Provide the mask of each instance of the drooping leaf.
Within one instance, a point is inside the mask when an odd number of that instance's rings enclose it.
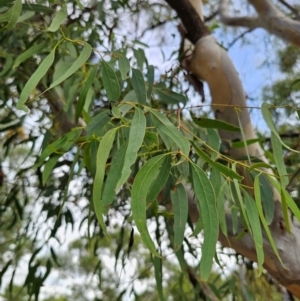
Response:
[[[132,69],[132,79],[131,77],[133,87],[139,103],[144,104],[146,103],[146,90],[145,83],[143,75],[140,70],[133,68]]]
[[[153,65],[149,65],[148,68],[148,75],[147,73],[148,83],[147,98],[150,99],[151,99],[152,92],[153,88],[154,80],[154,67]]]
[[[28,113],[28,109],[25,105],[25,103],[32,92],[35,88],[39,82],[49,69],[53,63],[54,62],[55,54],[55,47],[49,54],[41,63],[37,69],[32,75],[27,82],[21,93],[20,97],[17,104],[17,109],[22,110],[23,110]]]
[[[134,117],[133,117],[130,129],[128,142],[128,146],[126,151],[124,165],[121,172],[121,176],[118,182],[116,190],[119,190],[131,174],[131,167],[135,162],[137,157],[137,153],[141,146],[145,135],[146,125],[146,119],[143,112],[138,108],[136,106]]]
[[[162,263],[162,258],[159,258],[155,256],[153,256],[152,259],[154,267],[154,272],[156,283],[157,292],[159,297],[159,300],[161,301],[165,301],[165,300],[163,292],[163,282]]]
[[[256,250],[259,269],[259,274],[261,274],[263,270],[264,255],[263,246],[263,242],[262,231],[260,223],[258,211],[254,201],[250,195],[246,192],[244,194],[246,213],[247,213],[250,226],[250,231],[254,241]]]
[[[128,74],[130,70],[130,65],[129,61],[125,55],[120,55],[119,59],[118,57],[118,62],[121,75],[122,80],[126,80],[128,76]]]
[[[179,184],[175,185],[171,191],[171,196],[172,206],[174,214],[174,251],[176,252],[181,246],[184,239],[185,226],[187,221],[188,213],[188,200],[186,191],[184,187],[180,182]]]
[[[66,152],[74,145],[81,133],[81,129],[75,129],[65,134],[60,138],[49,145],[44,149],[39,157],[37,162],[34,167],[38,167],[41,166],[47,157],[54,153],[60,154],[64,154]]]
[[[2,29],[0,31],[7,30],[13,28],[17,22],[22,10],[22,1],[20,0],[16,0],[13,6],[7,11],[5,13],[0,15],[0,22],[7,22],[6,26]]]
[[[146,57],[143,49],[139,48],[140,49],[133,49],[135,58],[136,58],[138,67],[142,72],[143,69],[143,65],[146,59]]]
[[[185,96],[181,94],[175,92],[169,89],[165,88],[155,87],[154,91],[164,103],[169,104],[177,104],[181,103],[184,105],[185,105],[187,100]]]
[[[102,197],[101,202],[102,212],[107,215],[109,205],[111,204],[117,192],[116,190],[117,184],[121,176],[120,170],[122,170],[125,158],[128,142],[124,142],[113,156],[111,166],[105,183]]]
[[[45,49],[46,44],[44,43],[36,45],[35,45],[27,49],[17,57],[13,64],[12,68],[15,69],[23,62],[27,60],[27,59],[31,57],[35,54],[39,53],[44,49]]]
[[[107,109],[99,114],[93,117],[90,122],[87,126],[86,129],[87,133],[87,137],[91,137],[93,135],[99,135],[99,134],[103,129],[105,125],[109,122],[110,118],[108,114],[109,114],[109,111]]]
[[[107,98],[108,96],[109,101],[117,101],[120,95],[120,87],[117,76],[116,75],[114,71],[108,63],[107,64],[104,60],[101,62],[102,68],[102,77],[104,88],[107,93]]]
[[[57,12],[50,25],[48,29],[48,31],[52,32],[56,32],[66,19],[68,15],[67,10],[66,4],[65,6],[64,4],[58,12]]]
[[[48,160],[44,166],[44,169],[42,175],[42,182],[44,186],[46,183],[53,169],[61,156],[62,155],[54,155]]]
[[[78,121],[80,115],[85,104],[86,97],[90,88],[92,85],[93,81],[94,81],[97,70],[98,65],[94,65],[90,71],[90,72],[81,90],[77,105],[76,104],[75,120]]]
[[[199,209],[203,223],[204,231],[204,240],[202,248],[202,255],[200,265],[200,273],[201,279],[206,280],[209,276],[215,252],[216,243],[218,238],[219,226],[218,214],[216,204],[216,199],[214,191],[212,186],[205,173],[196,164],[191,164],[192,172],[193,183],[193,187],[198,203]]]
[[[286,167],[283,158],[284,157],[283,155],[282,146],[279,139],[278,139],[276,135],[272,132],[271,135],[271,140],[274,158],[277,170],[280,177],[280,182],[282,183],[283,187],[286,187],[289,183],[289,179],[287,173]]]
[[[91,45],[85,42],[83,42],[84,44],[83,48],[80,52],[80,54],[79,56],[74,62],[69,69],[65,71],[65,73],[53,82],[47,90],[51,89],[58,85],[64,81],[72,75],[89,59],[92,52],[92,48]]]
[[[102,188],[105,172],[107,159],[108,159],[114,140],[117,128],[113,128],[106,133],[101,140],[97,153],[96,164],[96,172],[94,180],[93,191],[93,202],[95,213],[97,217],[98,221],[104,232],[106,232],[106,228],[103,217],[103,209],[101,205]]]
[[[284,147],[293,152],[295,152],[299,153],[299,151],[292,149],[282,141],[280,136],[277,131],[275,125],[273,121],[270,113],[269,110],[270,105],[267,103],[263,103],[261,107],[261,109],[263,117],[269,128],[272,132],[277,138]]]
[[[160,257],[159,253],[157,252],[154,244],[149,234],[146,221],[146,205],[147,195],[152,183],[154,182],[167,155],[163,154],[158,156],[154,157],[145,163],[139,171],[136,176],[132,187],[131,196],[131,206],[133,218],[138,229],[140,233],[142,240],[147,247],[155,256]]]
[[[190,146],[186,139],[182,134],[175,126],[176,125],[172,124],[168,118],[159,112],[150,108],[147,108],[148,110],[151,114],[151,118],[154,124],[157,126],[158,130],[166,135],[171,139],[174,144],[178,146],[182,153],[188,157],[189,155],[190,150]]]
[[[259,179],[259,178],[257,175],[254,180],[254,190],[255,200],[261,222],[267,235],[272,248],[278,259],[281,263],[283,265],[282,261],[279,254],[275,244],[271,233],[264,216],[262,207],[261,194]]]
[[[151,202],[156,199],[159,193],[163,191],[162,190],[165,185],[168,178],[170,174],[171,166],[171,156],[167,156],[162,165],[159,173],[155,180],[153,182],[148,192],[147,197],[147,205],[150,201]]]

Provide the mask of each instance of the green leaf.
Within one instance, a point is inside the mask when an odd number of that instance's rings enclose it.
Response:
[[[259,269],[259,275],[262,273],[263,269],[264,256],[263,245],[263,240],[262,231],[260,223],[258,211],[256,207],[255,202],[251,196],[246,192],[244,194],[245,205],[246,209],[246,213],[247,213],[250,226],[250,230],[255,244]]]
[[[161,301],[165,301],[165,299],[163,293],[163,281],[162,264],[162,258],[159,258],[154,256],[152,259],[154,267],[154,271],[155,275],[157,292],[159,297],[159,300]]]
[[[266,103],[263,103],[261,107],[262,114],[265,121],[272,132],[277,138],[284,147],[293,152],[299,153],[299,151],[292,149],[282,141],[280,136],[277,131],[275,125],[273,121],[270,113],[269,110],[270,105]]]
[[[189,155],[190,150],[190,146],[186,139],[180,131],[172,124],[168,118],[159,112],[156,111],[150,108],[146,108],[151,114],[151,118],[153,122],[157,127],[158,130],[166,135],[171,139],[174,144],[178,146],[178,147],[184,155],[188,157]]]
[[[166,154],[162,154],[151,159],[144,164],[137,174],[134,181],[132,188],[131,196],[131,200],[132,206],[131,206],[133,218],[140,233],[142,240],[147,247],[155,256],[160,257],[159,253],[157,252],[154,244],[150,236],[147,228],[146,217],[146,205],[147,195],[152,183],[154,182],[166,157]]]
[[[65,71],[65,73],[53,82],[47,90],[51,89],[58,85],[64,81],[72,75],[89,59],[92,52],[92,48],[91,45],[85,42],[83,42],[84,44],[84,46],[80,53],[79,57],[77,58],[69,69]]]
[[[66,19],[68,15],[67,10],[67,8],[65,4],[56,14],[51,23],[49,27],[48,26],[48,31],[52,32],[56,32]]]
[[[236,126],[225,122],[220,120],[205,118],[204,117],[198,118],[192,116],[194,122],[199,126],[205,128],[211,128],[223,130],[236,132],[240,132],[240,128]]]
[[[146,59],[145,54],[143,49],[139,48],[140,49],[133,49],[134,53],[135,58],[136,57],[138,67],[142,72],[143,68],[143,65]]]
[[[46,44],[44,43],[36,45],[35,45],[31,47],[17,57],[14,63],[12,68],[15,69],[23,62],[27,60],[27,59],[31,57],[35,54],[39,53],[44,49],[45,49]]]
[[[288,192],[272,177],[270,176],[268,176],[269,179],[278,192],[282,195],[283,193],[286,202],[288,206],[299,221],[300,221],[300,210],[295,202]]]
[[[184,187],[180,182],[179,184],[175,185],[171,191],[171,196],[172,206],[174,214],[174,251],[176,252],[181,246],[183,242],[184,238],[185,227],[186,225],[188,214],[188,200],[186,191]]]
[[[46,183],[51,173],[57,162],[61,156],[62,155],[54,155],[45,163],[44,168],[42,175],[42,182],[44,186]]]
[[[135,107],[135,113],[131,125],[129,134],[128,145],[126,152],[124,165],[121,172],[121,176],[118,182],[116,190],[119,190],[131,174],[131,167],[135,162],[137,157],[137,153],[141,146],[145,135],[146,123],[146,119],[143,112],[139,108]]]
[[[98,148],[96,160],[96,172],[94,180],[93,191],[93,202],[95,213],[97,217],[99,223],[104,232],[106,233],[106,227],[103,218],[103,208],[101,204],[102,189],[106,166],[106,163],[110,153],[114,140],[117,129],[113,128],[106,133],[101,140]]]
[[[191,142],[197,154],[210,165],[210,166],[215,168],[223,174],[233,179],[242,180],[243,178],[243,177],[239,175],[234,171],[226,166],[218,162],[216,162],[210,159],[194,142]]]
[[[81,90],[80,96],[79,97],[78,102],[76,106],[75,118],[76,122],[77,122],[85,104],[85,102],[88,92],[94,81],[96,74],[98,66],[99,65],[94,65],[90,71],[90,72]]]
[[[110,118],[108,114],[109,112],[108,110],[104,110],[104,111],[92,118],[90,122],[87,126],[86,129],[87,133],[87,137],[91,137],[93,135],[99,135],[107,123],[109,122]]]
[[[149,65],[148,68],[148,73],[147,75],[148,83],[147,98],[150,99],[151,99],[152,92],[154,81],[154,67],[153,65]]]
[[[1,15],[0,16],[0,22],[8,22],[4,28],[0,30],[0,32],[4,30],[7,30],[13,28],[17,22],[22,10],[22,1],[20,0],[16,0],[13,6],[5,13]]]
[[[24,105],[26,101],[39,82],[50,68],[54,61],[55,55],[55,47],[49,54],[41,63],[38,67],[36,71],[34,72],[25,85],[25,86],[22,91],[19,99],[17,105],[17,109],[26,111],[27,112],[29,111],[27,107]]]
[[[287,173],[286,167],[283,158],[284,157],[283,155],[282,146],[279,139],[278,139],[276,135],[272,132],[271,135],[271,141],[273,152],[273,154],[277,170],[280,177],[280,181],[284,188],[285,187],[289,184],[289,179]]]
[[[155,87],[155,88],[154,92],[157,93],[161,101],[162,101],[167,104],[177,104],[181,103],[184,105],[185,105],[187,100],[185,96],[181,94],[174,92],[171,90],[167,88],[163,88]]]
[[[199,209],[203,223],[204,229],[204,240],[202,248],[202,255],[200,265],[200,275],[202,280],[207,280],[210,274],[212,264],[215,251],[216,243],[218,238],[219,226],[218,214],[216,204],[216,199],[214,191],[212,186],[205,173],[196,164],[191,164],[192,172],[193,183],[193,187],[198,203]]]
[[[268,225],[270,225],[273,219],[274,215],[274,202],[273,191],[270,182],[266,176],[266,175],[262,173],[258,174],[256,170],[251,173],[255,176],[254,177],[258,176],[259,180],[261,194],[261,198],[266,221]]]
[[[109,171],[107,177],[104,187],[103,193],[101,201],[101,205],[103,214],[107,214],[109,206],[112,203],[115,196],[118,191],[116,190],[117,184],[121,176],[120,170],[122,170],[124,164],[125,156],[128,144],[128,142],[124,142],[113,156],[111,166]]]
[[[171,160],[172,162],[171,156],[167,156],[163,163],[161,167],[160,172],[156,178],[153,182],[148,192],[147,199],[147,204],[148,204],[156,199],[159,193],[162,192],[164,186],[170,174],[171,166]]]
[[[211,153],[210,155],[212,160],[214,161],[218,158],[220,149],[220,138],[216,130],[208,128],[206,138],[207,136],[207,142],[210,147],[216,151],[211,151]]]
[[[126,80],[128,76],[128,74],[130,70],[130,65],[129,61],[125,55],[120,55],[119,59],[118,57],[118,62],[121,75],[122,80]]]
[[[269,240],[273,250],[281,264],[283,265],[283,263],[281,259],[275,244],[269,228],[265,219],[263,212],[261,198],[261,193],[259,180],[259,176],[256,176],[254,180],[254,192],[256,204],[260,218],[261,223],[262,223]]]
[[[38,161],[35,165],[35,167],[37,167],[41,166],[47,157],[54,153],[62,155],[63,154],[69,150],[75,143],[79,137],[81,133],[81,129],[76,129],[65,134],[60,138],[49,145],[44,149],[39,157]]]
[[[102,60],[101,64],[102,66],[102,78],[103,84],[107,94],[109,101],[117,101],[120,95],[120,86],[116,75],[114,71],[109,64]]]
[[[143,76],[143,74],[138,69],[132,68],[132,76],[131,81],[132,79],[132,85],[137,97],[139,103],[144,104],[146,103],[146,91],[145,82]]]

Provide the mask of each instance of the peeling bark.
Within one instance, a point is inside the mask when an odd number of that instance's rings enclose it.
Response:
[[[242,128],[245,136],[247,140],[256,138],[251,122],[249,113],[246,107],[246,100],[243,87],[233,64],[226,51],[220,47],[214,37],[204,33],[196,43],[193,55],[186,57],[182,63],[184,68],[195,76],[200,80],[206,81],[209,87],[212,99],[212,104],[216,118],[235,125]],[[263,247],[265,256],[264,268],[280,283],[296,296],[300,298],[300,258],[298,255],[300,248],[300,226],[298,221],[290,219],[291,233],[288,233],[285,228],[280,195],[274,187],[273,189],[273,197],[275,210],[273,220],[270,226],[270,230],[281,258],[284,265],[279,261],[270,244],[267,235],[263,232],[264,243]],[[250,234],[246,234],[240,239],[235,238],[236,234],[232,233],[232,224],[231,215],[227,213],[226,218],[229,230],[227,238],[220,232],[219,240],[224,246],[229,247],[253,261],[257,261],[255,246],[254,242]],[[268,28],[266,24],[271,17],[276,26],[270,25],[273,29],[272,33],[276,32],[275,27],[282,26],[282,32],[285,36],[284,30],[292,30],[290,20],[277,12],[268,0],[249,0],[255,7],[257,12],[261,14],[260,20],[264,17],[268,18],[262,24]],[[257,142],[248,146],[248,151],[244,148],[238,149],[229,149],[229,156],[234,159],[248,154],[267,162],[263,151]],[[230,141],[237,140],[242,140],[242,133],[230,132],[220,130],[219,133],[222,140]],[[190,210],[192,219],[197,221],[198,213],[194,211],[196,208],[194,196],[189,192]],[[189,17],[184,16],[181,20],[186,28],[192,28],[192,25],[188,25],[191,21]],[[246,184],[250,186],[254,185],[241,168],[240,172],[245,178]],[[170,4],[174,2],[180,3],[181,9],[185,1],[171,0],[165,0]],[[274,21],[276,14],[281,20]],[[287,38],[291,42],[298,40],[292,39]],[[298,33],[300,37],[300,27]],[[280,25],[282,21],[284,24]]]
[[[284,14],[278,9],[268,0],[247,0],[253,6],[256,11],[258,15],[254,17],[242,16],[244,17],[230,17],[228,11],[229,0],[220,0],[219,12],[221,21],[225,24],[231,26],[239,26],[246,27],[250,29],[259,28],[263,28],[269,32],[286,41],[297,46],[300,46],[300,22],[296,20],[291,19]]]

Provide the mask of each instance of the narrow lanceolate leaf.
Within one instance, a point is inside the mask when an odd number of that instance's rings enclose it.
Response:
[[[190,151],[190,146],[186,139],[178,129],[170,121],[167,117],[153,109],[147,108],[150,113],[151,113],[151,117],[154,124],[158,129],[160,131],[170,138],[174,144],[178,146],[178,147],[184,155],[188,156]]]
[[[53,63],[55,56],[55,49],[53,49],[49,54],[41,63],[37,69],[32,75],[26,84],[22,91],[19,99],[17,105],[17,109],[23,110],[27,112],[28,112],[28,109],[25,105],[25,103],[32,92],[43,77],[49,69]]]
[[[152,94],[153,87],[154,81],[154,67],[153,65],[149,65],[148,68],[148,75],[147,73],[148,83],[147,98],[150,99]]]
[[[76,129],[65,134],[60,138],[49,145],[43,150],[36,164],[35,165],[36,168],[42,165],[46,158],[47,158],[52,154],[54,153],[63,154],[69,150],[75,143],[79,137],[81,133],[81,129]]]
[[[269,104],[265,103],[263,103],[261,107],[262,114],[265,121],[272,132],[277,138],[283,146],[291,151],[299,153],[299,151],[292,149],[282,141],[280,136],[277,131],[274,123],[272,119],[271,115],[269,111]]]
[[[93,135],[96,135],[101,132],[110,119],[108,110],[105,110],[91,119],[90,123],[89,123],[86,128],[88,138],[89,137]]]
[[[243,177],[239,175],[234,171],[226,166],[218,162],[216,162],[209,158],[194,142],[191,142],[197,154],[203,159],[210,164],[212,168],[213,167],[220,171],[224,175],[234,179],[241,180],[243,179]]]
[[[160,192],[162,192],[163,188],[165,185],[168,178],[170,174],[171,166],[172,168],[171,163],[172,159],[171,156],[166,156],[166,158],[163,163],[162,165],[159,173],[155,180],[153,182],[148,192],[147,197],[147,204],[148,204],[156,199]]]
[[[274,213],[274,205],[273,192],[270,181],[268,179],[265,174],[257,174],[259,173],[255,171],[251,171],[255,178],[257,175],[259,178],[259,182],[261,190],[261,198],[263,206],[263,209],[266,221],[268,225],[270,225],[273,219]]]
[[[106,227],[103,218],[103,209],[100,202],[102,193],[102,189],[105,172],[107,159],[108,159],[114,140],[117,128],[114,128],[107,132],[103,137],[101,141],[97,152],[96,163],[96,171],[93,188],[93,201],[95,213],[97,217],[99,224],[106,233]]]
[[[6,21],[8,22],[5,27],[1,30],[0,31],[7,30],[14,27],[14,26],[17,22],[22,10],[22,1],[20,0],[16,0],[14,4],[5,14],[1,15],[0,16],[0,20],[1,22]],[[3,18],[3,19],[1,18],[2,16]]]
[[[31,57],[35,54],[40,53],[44,48],[45,50],[45,44],[43,43],[41,44],[35,45],[31,47],[17,57],[12,67],[14,69],[16,69],[21,63],[25,61]]]
[[[176,104],[181,103],[185,105],[187,100],[185,96],[181,94],[175,92],[167,88],[155,87],[155,93],[157,93],[160,100],[165,103],[168,104]]]
[[[124,164],[125,156],[128,144],[128,142],[124,142],[117,151],[114,155],[112,161],[111,165],[105,184],[101,201],[102,212],[105,214],[108,212],[108,209],[114,198],[117,192],[116,189],[117,184],[121,176],[120,170],[122,170]]]
[[[193,121],[199,126],[205,128],[211,128],[223,130],[236,132],[240,132],[240,128],[236,126],[225,122],[220,120],[205,118],[204,117],[198,118],[191,116],[193,117]]]
[[[193,186],[194,190],[198,203],[203,223],[204,231],[204,240],[202,248],[202,255],[201,259],[200,266],[201,279],[206,280],[208,279],[210,273],[214,255],[215,253],[215,248],[218,237],[219,227],[218,213],[217,211],[215,194],[212,186],[205,173],[196,164],[191,164],[193,181]]]
[[[103,60],[101,63],[102,69],[102,79],[105,91],[106,91],[109,101],[117,101],[120,95],[120,86],[116,75],[114,71],[110,66],[110,65]]]
[[[124,165],[121,172],[121,176],[118,182],[116,190],[119,190],[129,177],[131,173],[131,167],[135,162],[137,157],[137,153],[141,146],[145,135],[146,123],[146,119],[143,112],[139,108],[135,108],[135,113],[131,125],[129,134],[128,145],[125,156],[125,160]]]
[[[91,45],[85,42],[84,41],[84,46],[80,53],[79,57],[78,57],[67,71],[61,76],[53,82],[47,90],[51,89],[58,85],[64,81],[72,75],[89,59],[92,52],[92,48]]]
[[[56,14],[51,23],[48,29],[48,31],[53,32],[57,31],[59,28],[63,23],[66,19],[68,15],[67,10],[67,8],[65,4]]]
[[[160,257],[159,253],[157,252],[154,244],[150,236],[147,228],[146,219],[146,203],[147,195],[152,183],[154,182],[167,155],[163,154],[155,157],[146,162],[144,166],[141,168],[136,176],[132,187],[131,196],[131,204],[133,218],[140,233],[142,239],[144,243],[152,253],[156,256]]]
[[[279,139],[278,139],[276,135],[272,132],[271,135],[271,140],[274,158],[280,179],[281,184],[285,187],[289,184],[289,179],[287,173],[286,167],[283,159],[283,155],[282,146]]]
[[[154,257],[152,258],[153,262],[155,275],[157,292],[159,297],[159,300],[161,301],[165,301],[165,299],[163,293],[163,281],[162,264],[162,258]]]
[[[259,176],[256,176],[254,180],[254,192],[256,204],[258,211],[258,212],[260,219],[261,222],[267,235],[273,250],[277,257],[283,266],[283,263],[281,259],[275,244],[269,228],[265,219],[262,207],[261,194],[259,179]]]
[[[175,252],[180,248],[184,239],[185,226],[187,221],[188,213],[188,203],[187,194],[184,186],[180,183],[174,187],[171,191],[171,196],[172,206],[174,214],[174,248]]]
[[[118,63],[121,75],[122,80],[123,80],[127,79],[129,71],[130,71],[130,65],[129,61],[125,55],[121,55],[118,60]]]
[[[146,90],[144,78],[142,72],[137,69],[132,68],[132,76],[131,81],[132,79],[132,85],[136,94],[137,98],[139,103],[144,104],[146,103]]]
[[[46,183],[53,169],[61,156],[62,155],[54,155],[45,163],[44,168],[42,175],[42,180],[43,186]]]
[[[96,75],[98,65],[94,65],[90,71],[90,72],[81,90],[80,96],[79,97],[78,102],[76,106],[75,119],[77,121],[80,115],[85,104],[86,97],[90,88],[91,87]]]
[[[264,255],[263,248],[263,242],[262,231],[260,223],[258,211],[254,201],[251,196],[247,193],[245,193],[244,196],[246,211],[250,225],[250,232],[254,240],[257,256],[259,268],[259,274],[261,274],[263,270]]]
[[[285,200],[288,206],[297,219],[300,221],[300,210],[298,207],[295,202],[287,191],[272,177],[270,176],[268,176],[269,179],[272,184],[281,195],[284,195]]]

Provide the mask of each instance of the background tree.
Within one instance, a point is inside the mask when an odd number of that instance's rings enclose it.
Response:
[[[93,292],[90,296],[73,291],[72,298],[102,300],[114,299],[159,300],[242,300],[247,299],[266,300],[266,296],[280,300],[281,295],[264,269],[299,298],[299,266],[297,258],[300,211],[292,198],[299,199],[299,151],[297,92],[297,47],[279,45],[279,61],[285,78],[264,88],[264,99],[274,104],[262,106],[263,115],[272,133],[265,137],[261,132],[258,139],[253,131],[245,101],[244,92],[227,55],[211,38],[209,31],[220,26],[215,19],[217,8],[222,21],[228,25],[243,26],[249,31],[261,27],[295,45],[299,45],[298,8],[281,0],[284,15],[269,1],[249,1],[258,17],[230,17],[226,1],[209,1],[205,6],[205,24],[188,1],[166,1],[176,10],[171,10],[165,1],[137,1],[59,2],[28,2],[4,0],[1,4],[0,24],[1,38],[0,54],[1,162],[1,236],[3,251],[0,276],[6,290],[4,298],[17,298],[14,292],[27,290],[29,297],[51,298],[46,290],[53,277],[61,278],[57,271],[62,264],[70,274],[74,273],[68,262],[73,256],[64,257],[61,250],[70,240],[72,233],[80,237],[71,249],[78,250],[79,275],[96,280],[86,287]],[[184,73],[178,62],[179,36],[175,27],[177,13],[182,21],[188,38],[193,44],[205,36],[192,59],[196,63],[182,62],[197,92],[204,93],[195,75],[208,82],[217,119],[213,120],[206,102],[203,106],[196,95],[197,105],[192,101],[194,93],[184,80]],[[149,266],[149,272],[144,279],[150,285],[143,291],[136,291],[133,285],[123,288],[120,284],[122,267],[134,263],[137,258],[141,259],[130,282]],[[150,63],[152,55],[144,40],[150,33],[159,46],[167,62],[173,62],[166,72]],[[224,271],[226,249],[215,248],[218,239],[243,255],[235,255],[238,273]],[[101,263],[105,258],[105,250],[115,256],[116,271],[113,276],[101,269]],[[221,55],[223,65],[215,74],[203,71],[210,61],[215,62],[214,53]],[[197,56],[204,49],[208,49],[209,56],[199,64],[201,57]],[[139,240],[130,227],[139,230],[143,244]],[[211,272],[213,257],[220,267]],[[231,81],[222,80],[229,69]],[[287,94],[293,102],[284,103]],[[188,216],[188,209],[191,214],[195,227]],[[168,46],[175,44],[173,53]],[[180,61],[186,53],[179,53]],[[70,298],[63,293],[61,299]],[[152,286],[154,277],[157,287]],[[276,129],[274,122],[281,126]]]

